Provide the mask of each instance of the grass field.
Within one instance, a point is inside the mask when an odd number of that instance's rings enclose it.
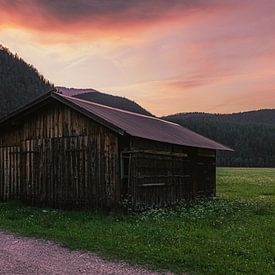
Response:
[[[0,203],[0,228],[23,235],[39,237],[54,240],[62,243],[72,249],[81,249],[95,252],[109,259],[118,259],[145,266],[153,269],[168,270],[180,273],[185,271],[197,274],[275,274],[275,169],[249,169],[219,168],[217,174],[218,199],[197,202],[192,205],[183,205],[174,210],[151,210],[141,214],[133,214],[126,216],[106,216],[85,211],[77,211],[71,212],[32,208],[12,203]]]

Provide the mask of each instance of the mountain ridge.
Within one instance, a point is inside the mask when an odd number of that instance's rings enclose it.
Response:
[[[145,109],[140,105],[135,102],[134,101],[124,97],[118,96],[113,95],[101,92],[94,89],[79,89],[75,88],[57,87],[59,92],[61,92],[65,94],[66,95],[71,95],[71,96],[85,100],[91,101],[96,103],[105,105],[116,108],[122,109],[128,111],[135,112],[143,115],[154,116],[150,112]]]
[[[201,112],[194,112],[178,113],[161,117],[164,119],[168,119],[166,120],[173,119],[187,120],[190,119],[209,119],[217,121],[231,122],[242,123],[268,124],[275,124],[275,109],[274,109],[268,108],[270,109],[262,109],[240,112],[239,112],[228,114],[211,113]]]

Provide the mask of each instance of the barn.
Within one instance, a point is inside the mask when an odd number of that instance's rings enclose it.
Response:
[[[53,92],[49,92],[4,118],[0,122],[0,197],[1,201],[18,200],[37,206],[60,208],[75,208],[80,207],[105,210],[114,210],[126,205],[137,210],[149,207],[156,207],[172,205],[183,199],[187,199],[203,196],[214,196],[216,191],[216,167],[215,162],[217,150],[232,150],[227,147],[173,123],[156,118],[113,108]]]

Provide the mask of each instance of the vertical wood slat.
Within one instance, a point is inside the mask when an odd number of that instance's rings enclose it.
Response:
[[[3,168],[4,170],[3,165],[3,149],[4,151],[3,147],[0,147],[0,199],[3,200],[4,200],[4,177]]]
[[[7,185],[6,180],[6,170],[5,166],[6,168],[5,161],[6,149],[4,146],[2,149],[2,165],[3,181],[3,199],[5,202],[6,198],[6,183]]]
[[[85,205],[88,205],[89,199],[89,195],[88,195],[90,190],[88,188],[88,183],[89,185],[88,178],[88,173],[91,171],[89,171],[91,168],[88,169],[88,145],[88,137],[85,136],[83,140],[83,159],[84,165],[83,165],[84,183],[84,197]]]
[[[3,159],[4,163],[4,199],[7,200],[8,198],[8,183],[9,185],[7,174],[7,152],[8,148],[9,147],[5,148],[4,153],[4,161]]]
[[[6,201],[9,200],[13,200],[17,198],[19,193],[18,186],[20,181],[19,177],[18,166],[20,156],[19,153],[19,148],[16,146],[8,146],[4,147],[0,147],[0,200]]]
[[[9,198],[10,200],[14,200],[14,181],[13,177],[14,173],[14,159],[13,161],[14,154],[13,147],[9,147],[9,163],[8,161],[9,169],[9,177],[10,189],[10,193]]]

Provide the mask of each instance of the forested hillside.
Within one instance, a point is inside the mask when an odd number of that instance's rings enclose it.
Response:
[[[175,115],[167,116],[169,117],[178,118],[186,120],[186,119],[205,120],[209,120],[225,122],[231,122],[242,123],[247,124],[245,123],[270,124],[274,124],[275,126],[275,109],[265,109],[261,110],[256,110],[252,111],[235,113],[231,114],[214,114],[198,112],[192,113],[180,113]]]
[[[96,103],[106,105],[112,107],[121,109],[146,115],[152,116],[152,114],[143,108],[135,102],[124,97],[119,96],[115,96],[97,91],[93,89],[77,89],[61,87],[58,87],[58,90],[65,94],[73,96],[82,99],[95,102]]]
[[[217,161],[218,165],[227,166],[259,166],[257,167],[270,166],[275,167],[275,122],[273,122],[275,115],[275,110],[260,110],[251,112],[226,115],[218,115],[198,113],[176,114],[164,118],[166,119],[181,124],[181,125],[233,148],[236,151],[232,153],[226,152],[219,152]]]
[[[53,89],[53,85],[48,82],[33,66],[28,64],[23,60],[16,55],[12,54],[8,49],[0,45],[0,111],[0,117],[23,105],[29,102],[34,98],[38,96],[43,93]]]

